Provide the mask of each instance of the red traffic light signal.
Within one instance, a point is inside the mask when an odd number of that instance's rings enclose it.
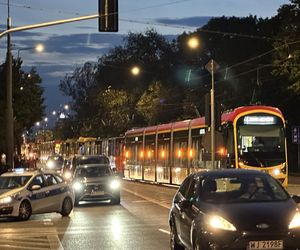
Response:
[[[99,0],[98,4],[99,10],[99,32],[117,32],[118,30],[118,0]]]

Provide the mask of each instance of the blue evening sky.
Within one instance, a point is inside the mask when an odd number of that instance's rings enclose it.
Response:
[[[150,0],[119,0],[119,33],[99,33],[97,19],[34,30],[12,34],[12,43],[15,49],[12,53],[17,57],[17,49],[31,47],[38,43],[45,43],[45,52],[38,54],[28,50],[20,50],[20,55],[24,61],[25,68],[34,66],[43,79],[48,116],[52,110],[59,110],[59,105],[67,102],[58,89],[58,84],[66,73],[71,73],[73,69],[87,61],[97,62],[97,58],[114,46],[123,42],[123,35],[129,32],[142,31],[150,27],[155,29],[162,34],[175,36],[185,31],[190,32],[205,24],[210,17],[227,16],[247,16],[251,14],[260,17],[270,17],[276,14],[277,9],[283,4],[288,4],[289,0]],[[71,18],[81,15],[97,14],[98,0],[10,0],[12,22],[13,26],[20,26],[61,19]],[[0,31],[5,29],[7,13],[7,0],[0,0]],[[0,38],[0,63],[5,62],[6,38]]]

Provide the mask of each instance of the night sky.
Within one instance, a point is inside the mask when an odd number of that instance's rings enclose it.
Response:
[[[129,32],[144,31],[148,28],[154,28],[160,33],[173,37],[185,31],[190,32],[203,25],[212,17],[225,16],[246,16],[250,14],[260,17],[270,17],[276,14],[277,9],[283,4],[289,3],[288,0],[183,0],[119,0],[119,33],[99,33],[97,19],[17,33],[12,34],[13,56],[17,57],[17,50],[21,48],[33,47],[36,43],[44,43],[45,51],[40,54],[25,49],[19,52],[24,62],[23,64],[25,71],[34,66],[43,79],[47,109],[47,117],[54,110],[58,110],[60,104],[68,103],[68,99],[61,94],[58,88],[59,83],[66,73],[71,73],[76,66],[80,66],[87,61],[96,62],[100,56],[114,46],[123,43],[123,37]],[[13,27],[75,17],[85,15],[96,14],[98,9],[98,0],[10,0]],[[7,0],[0,0],[0,31],[6,30]],[[6,50],[6,38],[0,38],[0,63],[4,63]]]

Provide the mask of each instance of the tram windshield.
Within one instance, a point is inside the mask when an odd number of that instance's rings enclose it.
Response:
[[[254,115],[247,115],[240,118],[237,122],[237,142],[239,162],[248,166],[259,167],[266,167],[275,166],[285,162],[285,141],[284,126],[282,121],[279,117],[271,115],[265,114],[256,114]]]

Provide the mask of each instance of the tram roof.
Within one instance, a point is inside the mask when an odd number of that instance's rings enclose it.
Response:
[[[145,130],[145,134],[155,134],[156,132],[161,133],[167,132],[173,129],[174,131],[185,130],[189,128],[189,126],[194,127],[192,128],[198,127],[202,127],[206,126],[205,123],[205,117],[201,117],[190,120],[186,120],[166,124],[162,124],[148,127],[139,128],[135,128],[130,130],[125,133],[126,136],[134,136],[143,135]],[[277,108],[269,106],[255,105],[257,106],[244,106],[236,108],[233,110],[227,111],[223,113],[221,118],[222,122],[233,122],[237,116],[243,113],[260,112],[270,112],[282,116],[281,111]]]

